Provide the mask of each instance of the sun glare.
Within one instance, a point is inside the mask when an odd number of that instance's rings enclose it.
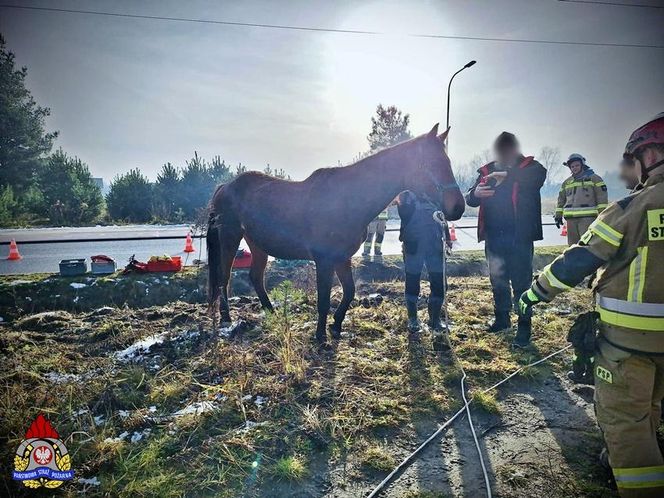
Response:
[[[393,104],[424,119],[440,119],[444,110],[442,99],[446,82],[452,69],[459,64],[460,58],[452,48],[456,43],[409,37],[408,33],[447,32],[447,26],[441,13],[424,12],[420,9],[410,9],[403,4],[394,3],[389,5],[372,3],[354,8],[337,28],[344,29],[359,29],[376,31],[389,34],[382,36],[360,35],[339,35],[331,34],[326,37],[324,49],[324,68],[327,99],[334,114],[336,125],[364,136],[366,132],[368,118],[378,103]],[[415,134],[421,130],[414,128]]]

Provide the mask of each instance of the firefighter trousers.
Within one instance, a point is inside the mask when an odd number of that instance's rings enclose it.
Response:
[[[664,496],[664,459],[658,445],[656,432],[660,422],[661,404],[664,394],[664,357],[635,355],[612,346],[600,337],[599,350],[595,359],[595,404],[597,417],[609,454],[609,459],[621,498],[652,498]]]
[[[371,253],[372,243],[374,246],[374,251],[380,252],[386,229],[387,220],[381,219],[375,219],[367,226],[367,237],[364,244],[364,253],[367,254]]]
[[[566,218],[567,228],[567,237],[568,245],[570,246],[578,243],[583,235],[588,229],[590,225],[595,219],[595,217],[579,217],[577,218],[572,217]]]

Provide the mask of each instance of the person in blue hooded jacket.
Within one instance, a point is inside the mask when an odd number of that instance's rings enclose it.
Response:
[[[397,201],[398,212],[401,219],[400,235],[399,239],[402,243],[405,271],[405,298],[408,317],[408,330],[412,333],[418,332],[421,328],[417,313],[417,307],[420,290],[420,284],[422,269],[426,266],[430,284],[430,294],[428,301],[429,328],[436,334],[446,330],[441,320],[441,312],[444,299],[444,291],[443,225],[434,219],[434,213],[441,210],[440,206],[428,197],[417,195],[410,191],[405,191],[398,196]],[[450,240],[448,235],[445,240]]]

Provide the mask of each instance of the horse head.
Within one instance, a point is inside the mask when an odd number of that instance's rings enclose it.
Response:
[[[411,160],[407,168],[404,184],[405,188],[421,196],[426,196],[442,205],[443,212],[448,220],[457,220],[462,216],[465,208],[465,203],[453,173],[450,160],[445,149],[445,141],[450,128],[438,136],[438,123],[428,133],[419,137],[412,142],[416,148],[416,152],[410,156]]]

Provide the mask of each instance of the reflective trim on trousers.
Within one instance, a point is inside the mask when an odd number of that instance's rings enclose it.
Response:
[[[664,486],[664,465],[659,466],[644,467],[628,468],[613,468],[613,472],[617,487],[622,489],[649,488]]]

